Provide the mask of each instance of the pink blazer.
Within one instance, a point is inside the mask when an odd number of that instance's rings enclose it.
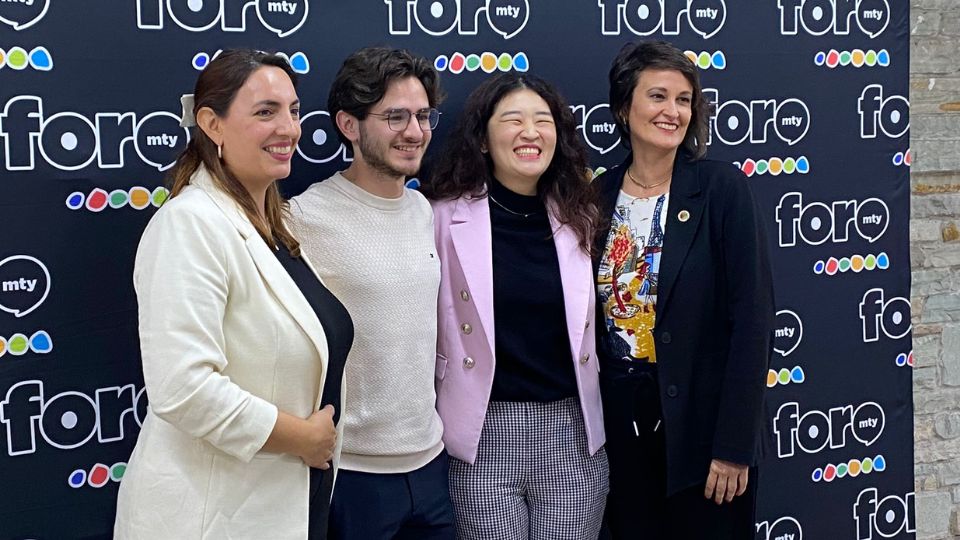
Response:
[[[494,333],[492,249],[490,213],[487,198],[463,198],[433,203],[436,242],[441,264],[441,279],[438,302],[438,336],[436,370],[437,407],[444,424],[443,442],[450,455],[471,464],[475,461],[480,436],[490,396],[496,363]],[[593,324],[595,315],[595,291],[590,257],[580,247],[575,233],[568,226],[559,226],[552,211],[550,215],[561,274],[569,339],[590,454],[594,454],[605,442]]]

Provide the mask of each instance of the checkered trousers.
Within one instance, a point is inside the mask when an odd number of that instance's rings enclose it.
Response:
[[[607,457],[604,448],[590,457],[582,414],[576,397],[548,403],[524,402],[491,402],[487,411],[475,465],[450,457],[450,494],[454,507],[457,538],[461,540],[595,540],[598,536],[609,486]]]

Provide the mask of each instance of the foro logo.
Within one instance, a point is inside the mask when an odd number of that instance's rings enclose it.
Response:
[[[78,113],[65,111],[46,117],[41,96],[16,96],[7,102],[0,117],[0,136],[5,142],[5,165],[8,170],[31,170],[35,168],[35,155],[38,148],[42,157],[50,166],[62,170],[79,170],[89,165],[96,159],[99,167],[105,169],[120,168],[124,166],[123,146],[132,141],[134,149],[142,161],[162,171],[173,165],[178,154],[186,145],[190,131],[179,126],[180,116],[165,111],[153,112],[138,119],[135,113],[97,113],[93,121]]]
[[[858,28],[865,34],[872,38],[879,36],[886,28],[890,19],[890,8],[887,0],[777,0],[780,12],[781,35],[796,35],[801,27],[808,34],[818,36],[832,31],[835,35],[848,35],[851,27],[850,20],[854,19]]]
[[[720,31],[725,21],[726,9],[724,0],[597,0],[601,13],[602,35],[621,35],[621,20],[632,34],[643,36],[648,36],[660,30],[663,35],[678,35],[681,30],[681,18],[685,15],[691,29],[704,38],[710,38]]]
[[[810,126],[810,113],[806,104],[799,99],[791,98],[783,100],[763,99],[750,101],[749,105],[739,100],[720,102],[718,89],[706,88],[702,91],[706,99],[717,106],[710,119],[710,136],[716,135],[719,140],[727,145],[737,145],[749,139],[750,143],[766,143],[772,124],[774,134],[781,140],[792,145],[802,140]]]
[[[790,310],[781,310],[776,313],[774,335],[774,351],[785,357],[792,353],[797,347],[802,339],[803,329],[802,322],[797,314]]]
[[[886,300],[883,289],[875,288],[865,292],[859,307],[859,311],[863,327],[863,342],[877,342],[881,332],[890,339],[901,339],[912,329],[910,301],[903,297],[893,297]]]
[[[788,192],[782,196],[776,210],[776,217],[779,233],[779,244],[782,248],[795,246],[799,240],[810,245],[821,245],[829,240],[835,243],[847,242],[851,231],[872,243],[878,240],[886,231],[889,221],[889,210],[885,202],[877,198],[869,198],[862,201],[853,200],[837,201],[831,203],[813,202],[804,205],[801,192]]]
[[[44,383],[38,380],[27,380],[15,384],[8,389],[4,401],[0,402],[0,421],[5,425],[8,455],[13,456],[36,453],[38,435],[47,444],[55,448],[67,450],[80,447],[95,437],[101,443],[121,440],[125,437],[124,418],[130,413],[139,427],[145,418],[147,404],[143,387],[138,391],[133,384],[97,389],[92,397],[79,391],[65,391],[47,399],[44,394]]]
[[[803,540],[802,526],[794,517],[784,516],[772,522],[766,521],[755,524],[757,533],[754,540]]]
[[[433,36],[443,36],[455,31],[459,35],[477,35],[481,11],[485,14],[487,22],[491,29],[505,39],[509,39],[520,33],[526,25],[529,18],[529,0],[384,0],[388,7],[389,21],[389,34],[394,35],[411,35],[412,21],[424,32]]]
[[[812,454],[822,451],[828,446],[832,449],[842,448],[847,444],[846,436],[848,432],[858,441],[868,447],[882,435],[885,423],[885,414],[881,406],[874,402],[865,402],[854,409],[853,405],[831,408],[827,413],[817,410],[810,410],[801,415],[798,402],[789,402],[781,405],[773,421],[773,430],[777,440],[778,456],[782,458],[793,456],[798,448],[805,453]]]
[[[33,257],[25,255],[16,255],[7,257],[0,262],[0,309],[17,317],[23,317],[38,308],[48,296],[51,284],[49,271],[41,261]]]
[[[303,115],[300,120],[302,132],[301,138],[296,148],[299,155],[306,160],[312,163],[327,163],[339,157],[345,162],[352,161],[347,150],[338,138],[333,122],[328,112],[320,110]]]
[[[44,17],[49,7],[49,0],[0,0],[0,22],[10,26],[15,30],[22,30],[32,26]]]
[[[579,129],[586,144],[601,154],[605,154],[616,148],[621,139],[608,104],[602,103],[588,109],[586,105],[571,105],[571,110],[578,121],[577,129]]]
[[[890,538],[902,532],[912,533],[916,531],[915,496],[913,492],[907,493],[903,498],[892,494],[880,499],[876,488],[871,487],[863,490],[858,494],[856,502],[853,507],[853,515],[856,523],[857,533],[857,540],[874,540],[874,531],[882,538]]]
[[[867,139],[876,137],[878,127],[887,137],[894,138],[902,136],[909,128],[909,101],[905,97],[898,95],[892,95],[884,97],[882,85],[874,84],[864,88],[858,101],[858,110],[861,121],[861,138]]]
[[[164,28],[164,15],[167,14],[172,22],[183,29],[192,32],[201,32],[210,29],[219,21],[222,31],[242,32],[246,30],[246,17],[249,6],[255,6],[255,12],[262,25],[280,37],[285,37],[297,31],[305,22],[309,9],[308,0],[136,0],[137,12],[137,26],[141,29],[159,30]]]

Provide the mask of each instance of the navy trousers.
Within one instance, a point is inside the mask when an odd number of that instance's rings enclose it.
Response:
[[[448,489],[448,455],[444,450],[440,455],[422,468],[407,473],[375,474],[341,469],[338,473],[329,518],[329,540],[452,540],[454,536],[454,516]]]
[[[704,497],[706,470],[703,482],[666,497],[666,452],[656,365],[604,362],[601,367],[601,386],[610,474],[610,488],[600,540],[750,540],[755,537],[754,518],[758,480],[756,468],[750,468],[747,491],[729,503],[718,505]]]

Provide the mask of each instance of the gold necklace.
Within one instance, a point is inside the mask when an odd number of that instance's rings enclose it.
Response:
[[[628,178],[635,184],[642,188],[647,189],[651,189],[662,185],[671,180],[672,175],[661,181],[650,185],[646,185],[637,180],[632,174],[629,166],[626,171]]]
[[[523,213],[512,210],[508,208],[498,201],[490,194],[488,192],[487,197],[498,206],[509,213],[523,218],[528,218],[538,213],[537,212]]]

